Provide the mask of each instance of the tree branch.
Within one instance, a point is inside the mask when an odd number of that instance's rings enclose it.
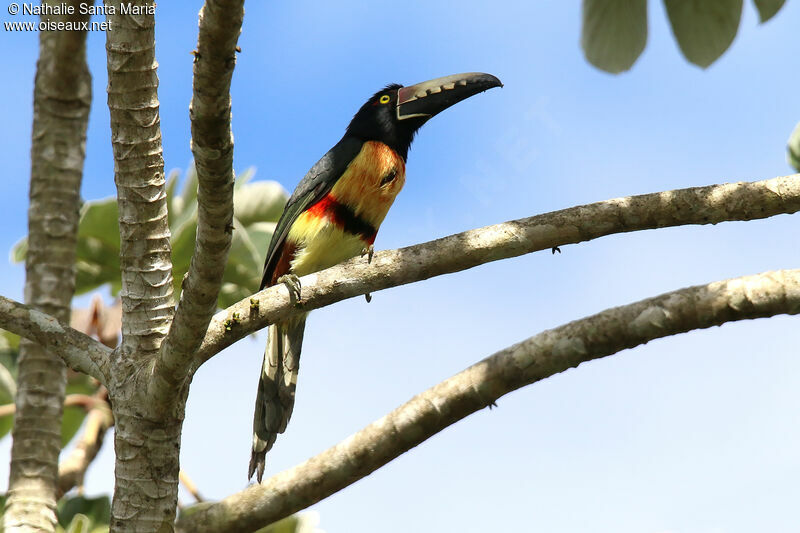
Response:
[[[59,321],[68,322],[75,281],[74,269],[80,202],[79,195],[84,163],[86,134],[91,103],[91,77],[86,60],[86,31],[42,31],[33,97],[34,109],[31,155],[30,205],[28,212],[28,248],[26,256],[25,301],[40,311],[22,312],[28,318],[47,317],[53,324],[39,323],[29,325],[55,345],[52,331]],[[16,530],[55,531],[57,461],[60,448],[60,429],[66,380],[64,364],[58,356],[33,343],[24,340],[20,345],[18,382],[7,502],[0,529]],[[69,0],[72,15],[42,16],[42,21],[85,23],[89,16],[78,13],[78,0]],[[72,354],[76,360],[81,358],[73,349]]]
[[[111,531],[171,531],[177,498],[181,423],[188,389],[188,380],[178,387],[153,370],[174,315],[171,249],[159,113],[157,66],[155,55],[155,4],[150,0],[104,0],[114,14],[107,17],[112,29],[106,32],[109,107],[119,210],[122,320],[122,339],[108,384],[115,421],[115,488],[111,508]]]
[[[89,411],[100,403],[107,403],[107,400],[102,400],[90,395],[73,393],[65,396],[64,403],[64,407],[82,407],[86,410]],[[0,417],[10,416],[16,414],[16,405],[12,403],[0,405]]]
[[[201,495],[196,485],[190,477],[182,469],[179,474],[179,478],[180,482],[184,487],[192,496],[197,502],[201,503],[205,501]]]
[[[309,506],[353,483],[457,421],[495,402],[505,394],[591,360],[607,356],[667,336],[739,320],[800,313],[800,273],[799,269],[771,272],[682,289],[624,306],[613,308],[542,333],[502,350],[413,398],[407,403],[337,445],[297,466],[274,476],[261,485],[254,485],[215,504],[199,509],[178,522],[178,531],[203,531],[207,533],[254,530]]]
[[[158,84],[153,15],[123,15],[121,0],[106,0],[106,6],[114,8],[115,15],[109,15],[111,30],[106,32],[108,83],[108,99],[119,211],[122,319],[122,353],[127,356],[135,354],[140,359],[156,355],[168,330],[173,314],[171,246],[168,222],[158,96],[157,91]],[[147,6],[141,0],[132,4]]]
[[[199,366],[225,347],[263,327],[301,311],[307,311],[359,295],[467,269],[485,263],[618,233],[692,224],[714,224],[725,221],[756,219],[800,211],[800,174],[766,180],[681,189],[621,198],[575,207],[473,230],[402,249],[377,252],[370,265],[364,258],[357,258],[323,271],[302,278],[302,304],[294,305],[285,286],[271,287],[214,315],[202,344],[196,353],[194,366]]]
[[[231,109],[230,86],[236,59],[237,43],[244,15],[243,0],[207,1],[200,12],[198,45],[194,63],[194,89],[190,112],[192,128],[192,147],[198,179],[198,214],[196,243],[188,273],[184,280],[180,301],[168,336],[162,348],[160,364],[156,370],[172,383],[185,378],[191,357],[198,347],[217,307],[217,300],[231,242],[233,211],[233,137],[231,131]]]
[[[62,323],[54,318],[30,306],[0,296],[0,327],[35,342],[63,359],[70,368],[93,377],[104,384],[107,382],[112,350],[93,338]]]

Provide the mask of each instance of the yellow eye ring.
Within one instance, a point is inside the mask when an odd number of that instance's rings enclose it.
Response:
[[[382,95],[379,100],[379,101],[381,104],[385,104],[389,102],[390,100],[390,96],[388,95]]]

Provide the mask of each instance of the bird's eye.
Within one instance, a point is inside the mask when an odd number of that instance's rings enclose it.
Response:
[[[392,168],[382,179],[380,183],[381,188],[382,187],[391,182],[396,178],[397,174],[396,168]]]
[[[379,100],[379,101],[381,104],[385,104],[389,102],[390,100],[390,96],[388,95],[382,95]]]

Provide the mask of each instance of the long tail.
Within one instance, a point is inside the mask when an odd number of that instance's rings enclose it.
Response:
[[[268,341],[264,356],[262,371],[260,376],[254,415],[252,452],[249,468],[248,480],[257,472],[257,480],[261,482],[265,466],[265,455],[272,447],[278,434],[284,432],[292,413],[294,401],[305,322],[305,315],[286,322],[270,325],[268,329]]]

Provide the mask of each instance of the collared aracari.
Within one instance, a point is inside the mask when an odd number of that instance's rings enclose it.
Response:
[[[439,78],[410,86],[391,84],[374,94],[356,113],[341,140],[314,165],[300,182],[288,201],[271,239],[266,256],[261,289],[284,282],[299,295],[297,277],[321,270],[368,251],[371,259],[372,246],[379,228],[405,180],[405,164],[409,148],[418,129],[434,115],[471,96],[502,84],[495,76],[482,73],[466,73]],[[248,479],[257,473],[258,482],[262,479],[267,451],[272,447],[278,434],[285,430],[293,409],[299,361],[306,315],[302,314],[284,322],[270,325],[256,400],[252,449]]]

